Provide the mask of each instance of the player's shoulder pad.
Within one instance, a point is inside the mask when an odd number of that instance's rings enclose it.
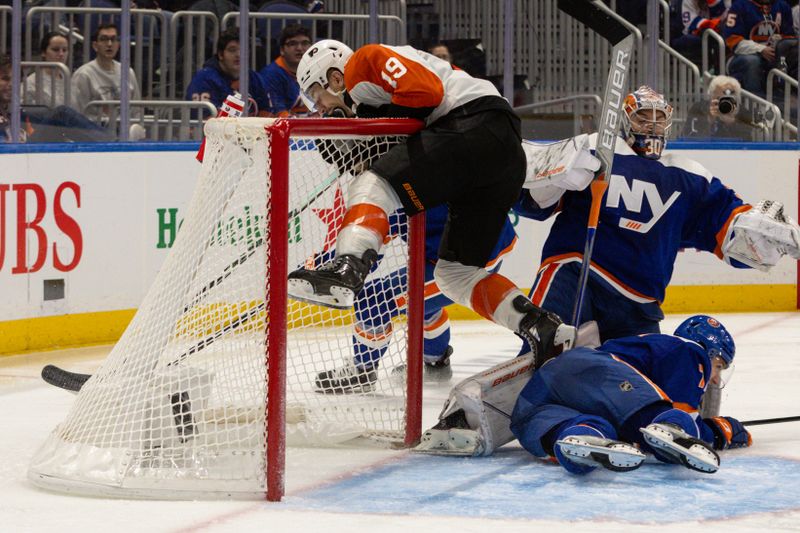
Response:
[[[670,168],[675,168],[704,178],[710,182],[714,176],[711,172],[706,169],[703,165],[681,154],[675,152],[665,151],[662,156],[658,161],[665,167]]]

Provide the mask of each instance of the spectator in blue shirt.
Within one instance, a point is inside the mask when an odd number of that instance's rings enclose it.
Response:
[[[231,29],[224,32],[220,35],[217,46],[217,55],[206,62],[203,68],[194,75],[187,89],[186,99],[194,101],[209,101],[219,109],[227,96],[239,90],[240,47],[238,29]],[[249,70],[248,84],[249,100],[248,115],[253,116],[270,116],[270,107],[269,97],[260,76],[253,70]]]
[[[299,87],[296,77],[296,70],[301,58],[311,44],[310,30],[298,24],[290,24],[283,28],[279,38],[280,54],[273,62],[262,69],[259,74],[263,81],[272,104],[271,113],[275,116],[282,117],[306,114],[308,110],[301,99]]]

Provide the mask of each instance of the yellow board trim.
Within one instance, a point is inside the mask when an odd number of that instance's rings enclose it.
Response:
[[[135,314],[135,309],[62,315],[0,322],[0,355],[16,354],[33,351],[54,350],[70,347],[112,343],[118,340]],[[668,287],[666,301],[662,307],[665,313],[763,312],[792,311],[797,309],[797,290],[795,284],[779,284],[775,285],[728,285],[676,286]],[[349,324],[352,319],[351,312],[322,309],[302,312],[300,308],[307,305],[292,302],[290,310],[289,328],[313,324],[311,320],[315,316],[318,323],[322,317],[315,313],[322,310],[326,321],[334,320],[337,326]],[[452,320],[481,319],[474,311],[459,305],[448,306],[448,314]]]
[[[710,285],[688,286],[671,286],[667,288],[665,301],[661,308],[667,314],[690,313],[751,312],[776,312],[797,310],[797,290],[795,284],[776,284],[774,285]],[[448,306],[448,313],[451,319],[461,320],[482,318],[473,311],[460,305]]]
[[[16,354],[32,351],[55,350],[70,347],[112,343],[118,340],[135,314],[135,309],[113,311],[70,314],[0,322],[0,355]]]

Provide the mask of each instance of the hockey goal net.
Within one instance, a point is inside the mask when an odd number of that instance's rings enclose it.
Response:
[[[344,214],[348,184],[372,161],[421,126],[409,120],[317,119],[249,119],[214,119],[206,125],[206,147],[202,171],[176,242],[130,325],[95,375],[83,385],[67,418],[53,432],[31,462],[29,479],[45,488],[90,494],[153,498],[253,497],[282,498],[286,444],[325,446],[351,439],[369,439],[392,445],[410,445],[419,437],[424,221],[421,217],[392,216],[392,229],[377,269],[372,272],[354,310],[338,311],[286,299],[286,273],[302,265],[318,266],[331,257],[338,225]],[[357,393],[320,389],[318,373],[354,364],[354,331],[383,323],[383,336],[375,382]]]

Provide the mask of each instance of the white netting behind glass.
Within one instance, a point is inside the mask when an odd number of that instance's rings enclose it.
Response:
[[[57,427],[31,462],[30,479],[46,487],[84,492],[152,497],[177,497],[211,493],[262,494],[265,489],[266,343],[270,252],[265,244],[270,173],[265,119],[210,121],[202,172],[176,242],[129,327],[95,375],[84,386],[66,420]],[[405,216],[393,216],[391,236],[378,269],[372,273],[356,307],[358,314],[289,301],[287,345],[287,439],[290,444],[328,445],[359,436],[392,442],[403,440],[405,408],[406,317],[390,317],[394,304],[403,307],[406,295],[407,231]],[[303,264],[320,264],[331,256],[336,231],[344,213],[344,202],[351,177],[396,142],[398,137],[339,138],[293,139],[290,153],[288,262],[290,271]],[[354,330],[361,324],[360,331],[378,331],[382,335],[369,346],[383,353],[377,368],[378,379],[371,391],[354,394],[332,394],[317,390],[315,379],[319,372],[354,364]]]

